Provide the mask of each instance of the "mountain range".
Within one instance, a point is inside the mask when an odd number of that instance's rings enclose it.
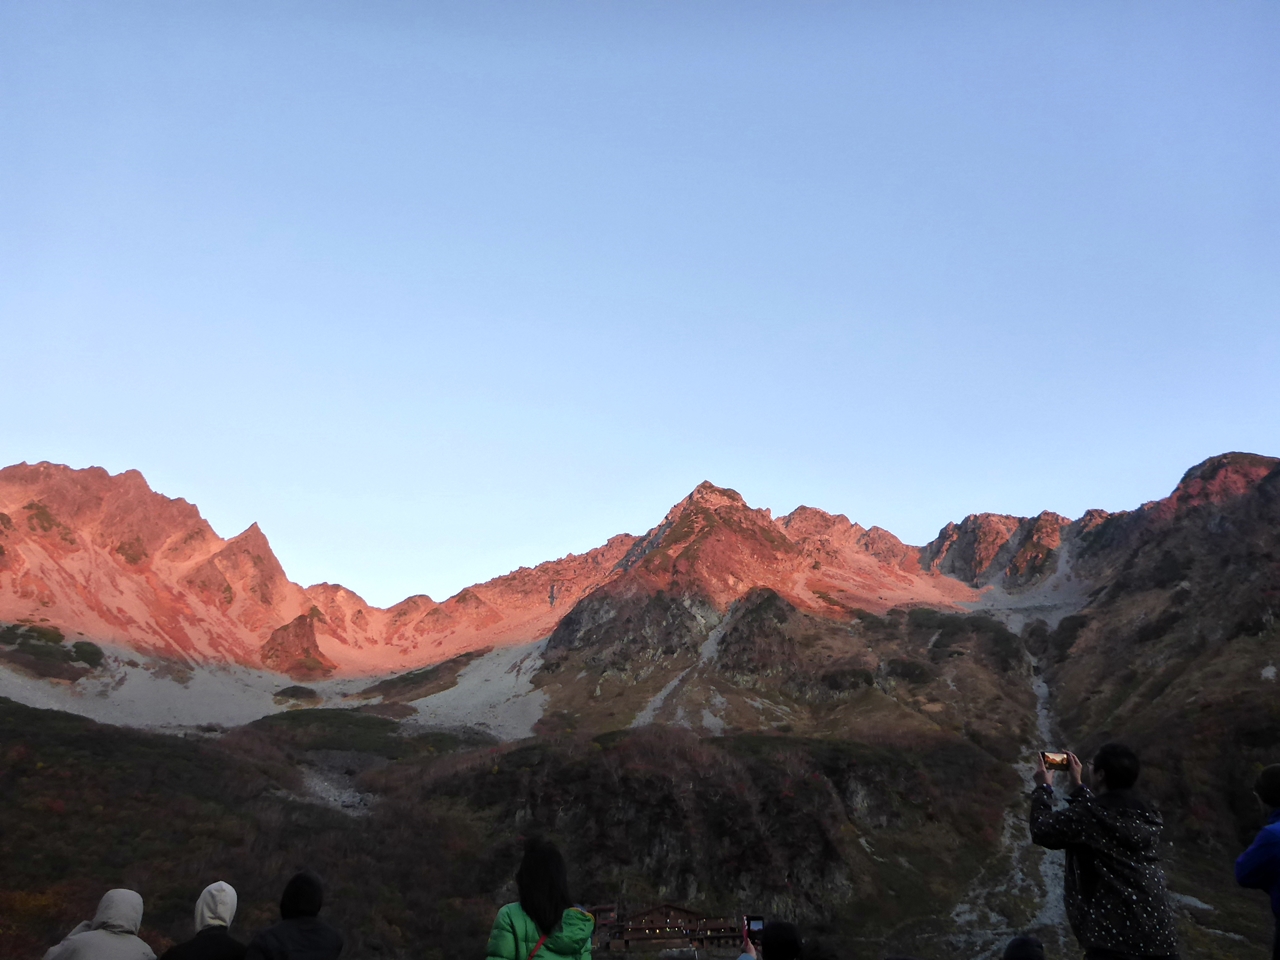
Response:
[[[226,541],[218,536],[191,503],[154,493],[136,470],[119,474],[43,463],[0,469],[0,621],[53,624],[68,636],[81,636],[182,663],[233,663],[307,677],[378,674],[424,666],[476,649],[530,642],[548,636],[577,604],[663,594],[693,597],[720,613],[754,589],[771,589],[797,608],[819,616],[847,617],[852,608],[881,614],[892,608],[919,606],[956,610],[979,601],[983,588],[1021,590],[1052,574],[1064,541],[1101,525],[1108,515],[1093,510],[1075,523],[1049,512],[1030,519],[982,513],[948,525],[925,547],[910,547],[879,527],[864,528],[846,518],[804,506],[781,518],[748,506],[736,492],[703,482],[643,536],[621,534],[585,554],[553,560],[467,588],[440,603],[422,594],[381,610],[339,584],[298,585],[289,579],[257,524]],[[1244,484],[1256,469],[1233,463],[1227,472]]]
[[[1187,958],[1264,957],[1269,935],[1265,904],[1234,888],[1229,864],[1260,823],[1250,786],[1260,766],[1280,759],[1280,459],[1232,452],[1191,467],[1168,496],[1116,514],[969,515],[920,548],[809,506],[777,519],[727,489],[702,483],[647,532],[470,587],[440,603],[419,595],[382,611],[339,585],[291,583],[257,527],[223,541],[188,503],[153,493],[139,474],[25,463],[0,470],[0,695],[116,723],[174,729],[189,740],[100,726],[0,699],[0,847],[30,874],[0,906],[37,911],[15,929],[37,939],[91,903],[88,888],[46,916],[23,890],[65,899],[56,862],[41,860],[45,818],[59,815],[75,858],[92,849],[105,878],[123,861],[172,899],[188,878],[163,844],[142,860],[122,856],[93,824],[106,796],[130,796],[138,831],[158,818],[204,838],[210,809],[275,852],[294,849],[278,826],[299,816],[297,802],[339,807],[322,828],[327,869],[378,884],[390,869],[414,889],[426,845],[463,843],[480,870],[453,874],[428,903],[344,907],[362,942],[406,956],[421,942],[451,944],[460,895],[477,918],[489,917],[518,837],[537,827],[561,839],[589,896],[611,901],[681,900],[712,912],[755,906],[830,933],[856,956],[869,944],[926,957],[991,955],[1014,930],[1033,928],[1061,953],[1069,942],[1056,900],[1062,863],[1025,844],[1023,794],[1036,748],[1067,747],[1085,756],[1111,738],[1131,743],[1144,759],[1142,787],[1166,819],[1166,863]],[[274,874],[248,874],[255,909],[268,916]],[[155,782],[158,794],[113,787],[96,799],[66,784]],[[215,843],[208,855],[231,872],[256,864]],[[168,765],[226,770],[225,778],[167,778]],[[174,907],[159,916],[175,936],[186,914]],[[464,935],[482,950],[486,919]],[[344,797],[372,812],[352,820]],[[381,847],[355,864],[369,837]]]

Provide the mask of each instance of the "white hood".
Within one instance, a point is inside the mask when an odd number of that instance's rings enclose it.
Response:
[[[236,891],[227,882],[217,881],[206,887],[199,897],[195,909],[195,928],[197,932],[211,926],[229,927],[235,915],[238,900]]]
[[[137,935],[143,914],[143,899],[137,892],[126,889],[111,889],[102,897],[91,925],[91,930],[104,930],[114,933]]]

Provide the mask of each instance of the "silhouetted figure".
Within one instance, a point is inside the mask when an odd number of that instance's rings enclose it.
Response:
[[[1164,876],[1159,865],[1158,846],[1163,825],[1160,814],[1131,793],[1141,768],[1135,752],[1120,744],[1110,743],[1100,748],[1092,763],[1096,794],[1082,783],[1083,767],[1076,755],[1068,754],[1071,789],[1065,809],[1053,811],[1054,794],[1041,756],[1035,773],[1036,787],[1031,794],[1030,831],[1032,842],[1049,849],[1062,849],[1066,851],[1065,908],[1072,929],[1088,960],[1140,960],[1177,957],[1175,922],[1166,897]]]
[[[342,935],[317,918],[324,901],[321,881],[310,872],[301,872],[294,875],[287,883],[280,902],[281,921],[256,935],[247,948],[244,960],[334,960],[341,954],[343,943]]]
[[[1002,960],[1045,960],[1044,947],[1038,938],[1027,935],[1022,935],[1013,938],[1006,946],[1002,955]]]
[[[487,960],[589,960],[591,953],[591,937],[596,922],[589,913],[574,906],[568,889],[566,864],[557,847],[550,841],[534,838],[526,842],[523,857],[516,878],[519,900],[500,909],[494,922],[487,948]]]
[[[1273,942],[1273,960],[1280,960],[1280,763],[1264,768],[1255,782],[1255,792],[1268,814],[1267,824],[1259,833],[1250,846],[1236,861],[1235,873],[1238,883],[1243,886],[1267,891],[1270,895],[1272,912],[1276,920],[1276,931]]]
[[[63,941],[45,953],[44,960],[155,960],[155,955],[149,946],[137,936],[143,914],[143,899],[136,891],[124,889],[112,889],[101,898],[93,920],[83,922],[71,931]]]
[[[803,949],[803,943],[797,927],[793,924],[781,921],[770,921],[762,928],[759,950],[746,936],[744,931],[743,952],[739,958],[759,958],[759,960],[801,960]]]
[[[230,936],[229,929],[237,909],[237,893],[230,885],[222,881],[218,881],[204,888],[197,901],[194,913],[195,935],[192,939],[171,948],[163,954],[161,960],[242,960],[246,952],[246,946]]]

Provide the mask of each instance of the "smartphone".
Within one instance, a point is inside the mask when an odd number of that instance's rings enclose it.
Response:
[[[748,939],[753,943],[758,944],[760,941],[765,921],[763,916],[755,915],[745,915],[743,918],[743,924]]]
[[[1065,770],[1069,768],[1069,762],[1067,752],[1048,752],[1042,751],[1041,755],[1044,765],[1048,769],[1060,769]]]

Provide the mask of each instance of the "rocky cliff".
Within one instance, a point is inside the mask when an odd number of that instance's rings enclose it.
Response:
[[[122,646],[179,664],[226,663],[263,667],[309,678],[337,673],[387,673],[443,660],[474,648],[544,637],[576,600],[617,574],[616,566],[635,540],[623,535],[582,556],[569,556],[476,585],[439,604],[425,596],[411,597],[388,609],[375,608],[340,585],[321,584],[305,588],[289,580],[257,524],[227,541],[219,537],[191,503],[154,493],[136,470],[112,476],[100,468],[81,470],[45,463],[0,469],[0,622],[50,626],[66,636]]]

